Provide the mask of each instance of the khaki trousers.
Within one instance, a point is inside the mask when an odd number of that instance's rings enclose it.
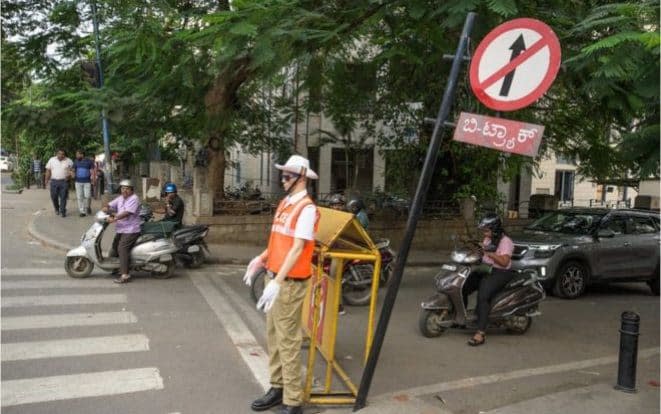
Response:
[[[301,373],[302,368],[300,359],[302,339],[301,330],[301,321],[302,307],[309,281],[297,281],[285,280],[271,309],[267,314],[266,324],[267,328],[267,342],[269,357],[270,382],[273,388],[283,388],[283,403],[290,406],[301,406],[303,401],[303,389]]]

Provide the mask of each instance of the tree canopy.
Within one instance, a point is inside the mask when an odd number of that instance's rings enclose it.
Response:
[[[250,151],[270,150],[283,154],[291,151],[297,124],[309,113],[323,113],[332,120],[336,131],[323,135],[359,149],[367,137],[376,138],[382,147],[400,150],[392,165],[398,165],[403,187],[418,169],[432,129],[423,120],[437,112],[450,66],[442,54],[453,53],[467,11],[479,13],[472,46],[497,24],[516,17],[533,17],[548,23],[561,38],[563,61],[561,72],[547,95],[533,106],[517,112],[515,118],[546,125],[543,150],[578,156],[581,173],[600,179],[659,175],[659,5],[652,1],[581,1],[451,0],[441,3],[430,0],[329,0],[244,0],[228,1],[97,1],[105,85],[101,90],[92,86],[82,67],[95,59],[90,2],[13,0],[2,2],[2,97],[3,137],[11,143],[17,138],[28,150],[51,151],[57,146],[98,147],[101,140],[99,114],[105,107],[110,121],[114,148],[144,154],[166,134],[181,140],[200,142],[209,149],[209,185],[215,192],[223,192],[227,150],[238,142]],[[514,172],[531,161],[517,156],[505,157],[488,150],[445,142],[432,191],[467,192],[481,186],[487,191],[496,168]],[[470,93],[465,70],[458,89],[454,110],[490,114]]]

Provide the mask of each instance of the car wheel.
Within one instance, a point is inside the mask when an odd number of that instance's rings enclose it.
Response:
[[[575,261],[569,261],[562,266],[557,274],[553,288],[553,294],[556,296],[568,299],[573,299],[577,298],[583,294],[587,286],[588,274],[587,268],[579,262]]]
[[[647,282],[651,290],[654,295],[659,296],[660,292],[660,282],[659,267],[658,264],[651,279],[650,278]]]

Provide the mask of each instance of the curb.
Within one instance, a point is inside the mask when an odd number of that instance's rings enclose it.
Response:
[[[31,215],[30,221],[28,225],[28,234],[46,246],[49,247],[66,252],[75,247],[68,245],[52,239],[44,235],[37,230],[34,225],[35,217],[40,214],[40,209]]]

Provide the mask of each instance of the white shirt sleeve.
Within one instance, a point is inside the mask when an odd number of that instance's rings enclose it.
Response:
[[[299,216],[297,221],[296,226],[294,233],[294,238],[300,238],[306,240],[314,240],[314,228],[316,217],[316,207],[313,205],[308,205],[304,207]]]

